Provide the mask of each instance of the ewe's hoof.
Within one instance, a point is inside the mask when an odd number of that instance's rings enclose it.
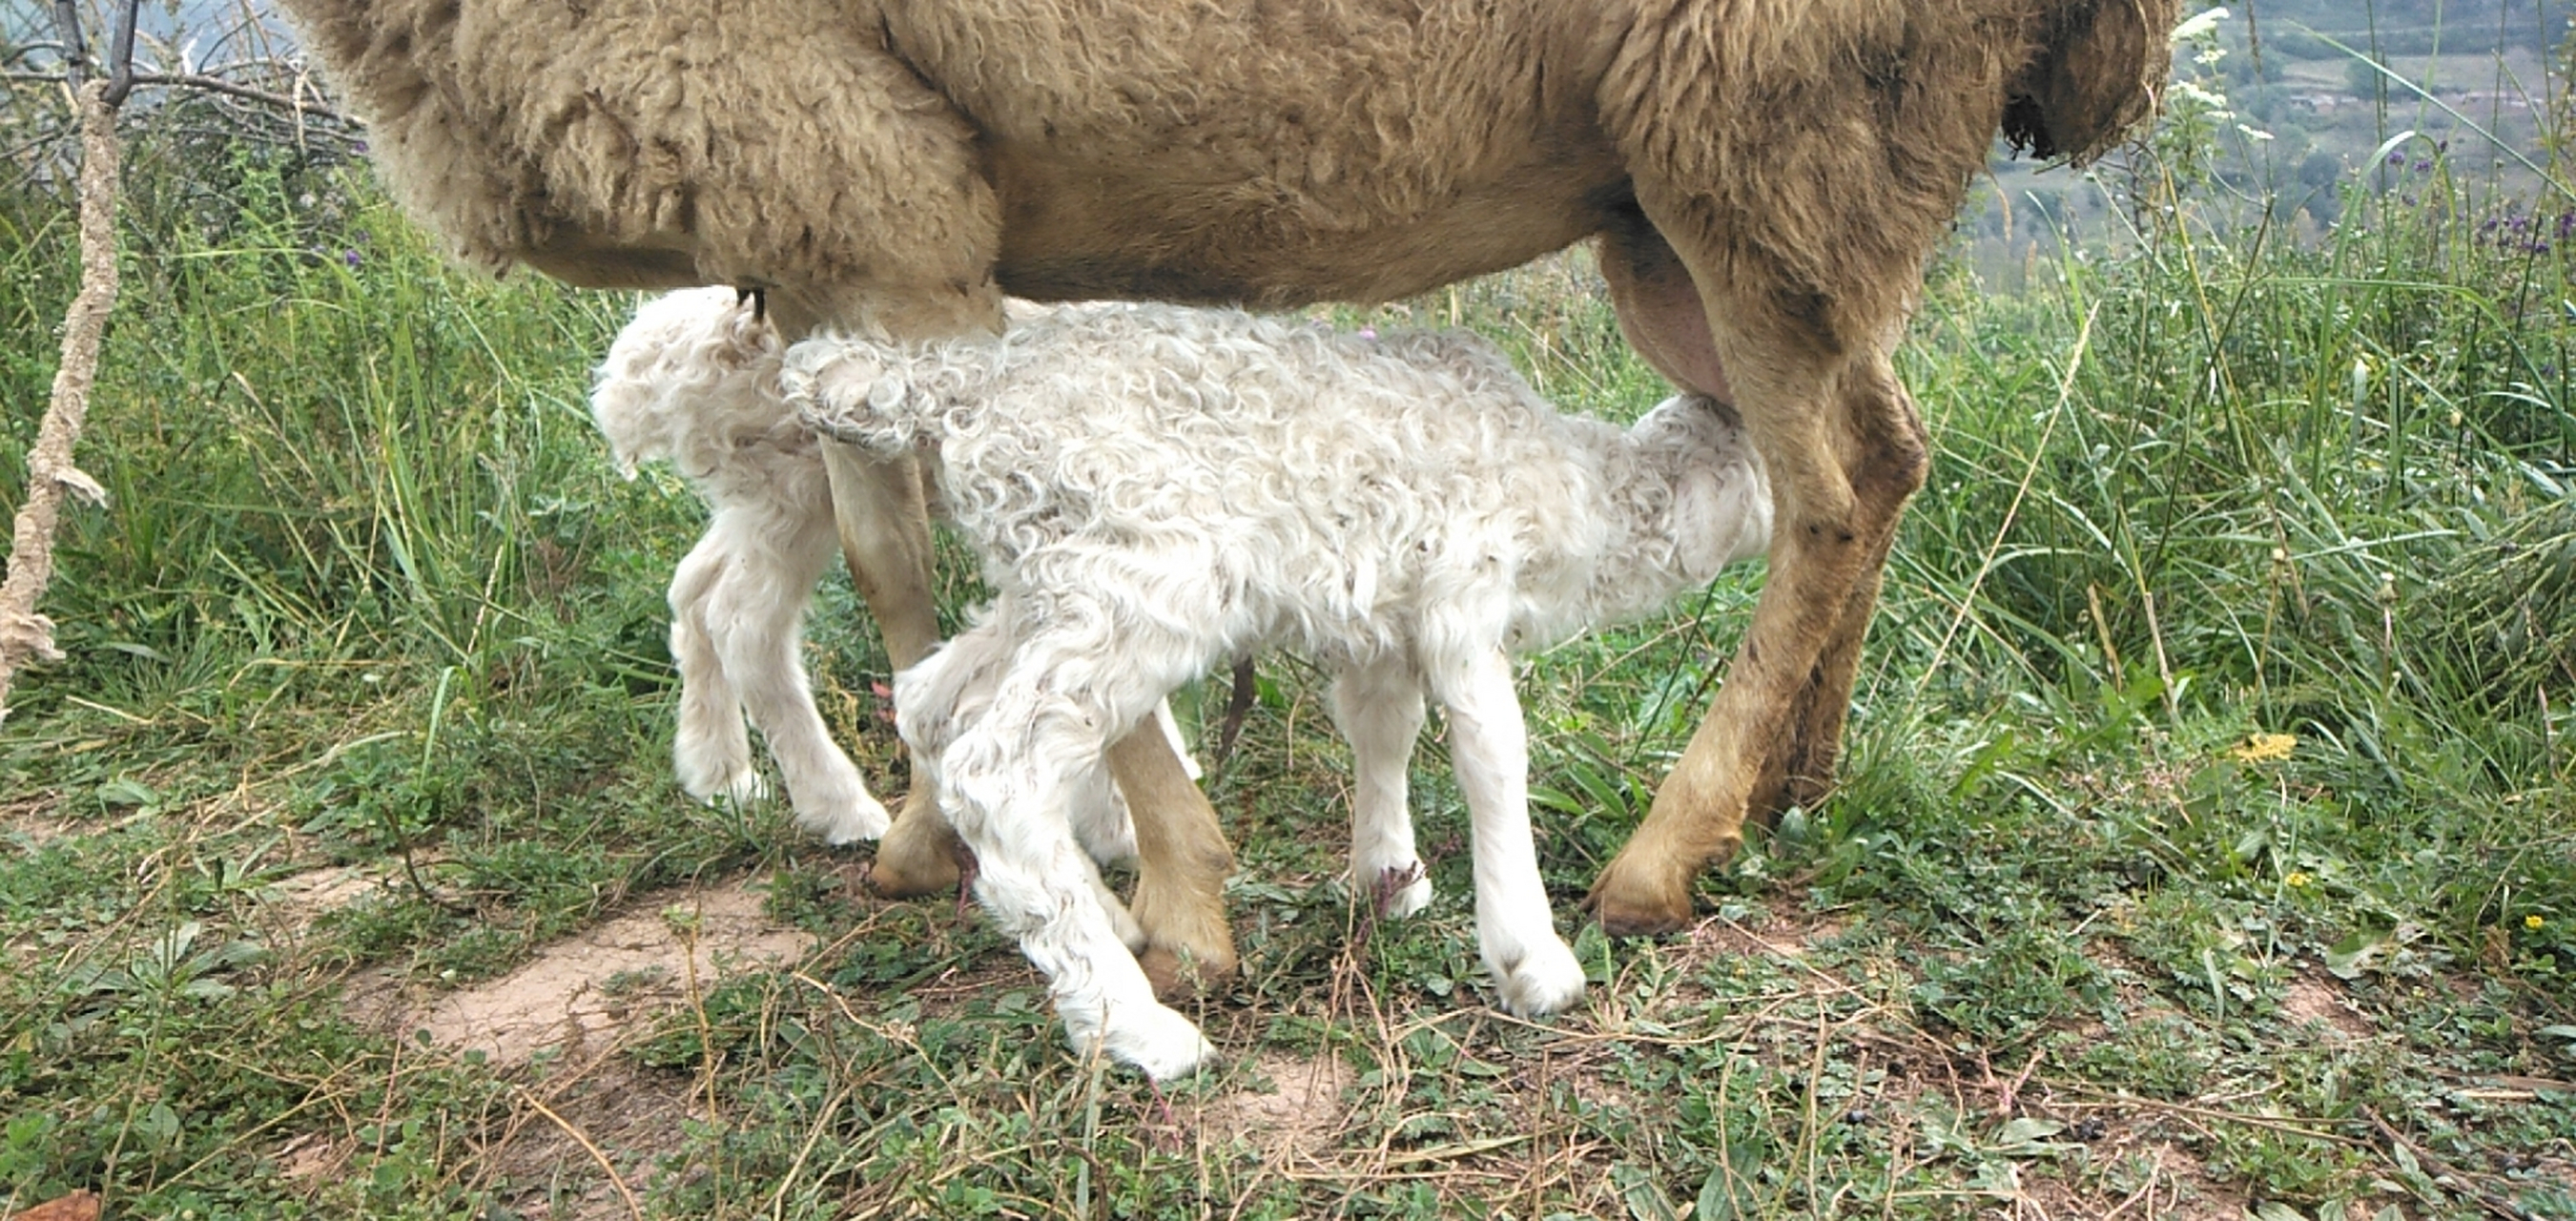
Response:
[[[1678,883],[1638,881],[1624,872],[1615,860],[1587,897],[1584,904],[1607,933],[1620,936],[1658,936],[1678,931],[1690,921],[1693,908],[1687,878]]]
[[[881,854],[871,865],[866,878],[869,888],[880,896],[891,899],[909,899],[954,893],[958,888],[960,875],[954,862],[897,861]]]
[[[1137,958],[1158,998],[1170,1004],[1203,998],[1223,987],[1237,976],[1238,964],[1229,950],[1224,956],[1203,955],[1184,947],[1149,945]]]
[[[1495,973],[1500,1005],[1506,1012],[1525,1017],[1541,1017],[1563,1012],[1581,1000],[1587,982],[1576,955],[1562,941],[1552,938],[1531,947],[1522,959]]]
[[[867,882],[874,891],[887,898],[906,899],[956,893],[960,884],[962,862],[971,858],[962,842],[938,815],[917,793],[881,838]]]

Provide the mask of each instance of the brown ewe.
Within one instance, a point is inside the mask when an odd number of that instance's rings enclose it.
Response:
[[[1593,887],[1592,907],[1612,931],[1669,930],[1690,917],[1693,878],[1735,849],[1746,814],[1817,799],[1829,781],[1858,655],[1896,519],[1927,468],[1924,430],[1889,363],[1922,271],[1998,133],[2041,156],[2095,155],[2152,107],[2176,0],[477,0],[288,0],[329,72],[373,125],[374,153],[402,201],[472,260],[617,289],[713,284],[763,288],[789,333],[862,318],[920,337],[999,327],[1004,292],[1043,299],[1121,297],[1273,307],[1411,295],[1595,236],[1625,334],[1675,384],[1733,402],[1769,469],[1777,501],[1770,579],[1727,681],[1635,836]],[[1223,971],[1234,961],[1216,886],[1230,858],[1210,811],[1150,729],[1111,751],[1146,858],[1135,910],[1155,948]],[[919,473],[828,446],[845,549],[899,667],[935,641]],[[879,849],[878,878],[900,890],[948,882],[947,833],[913,800]]]

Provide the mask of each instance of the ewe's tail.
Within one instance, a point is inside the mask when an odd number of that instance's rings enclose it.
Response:
[[[2149,113],[2171,67],[2168,35],[2178,16],[2179,0],[2048,0],[2043,9],[2040,52],[2013,82],[2002,127],[2007,142],[2043,158],[2064,157],[2081,163],[2110,150],[2129,128]]]
[[[736,433],[764,434],[785,410],[777,404],[775,379],[782,349],[777,330],[731,288],[701,288],[670,293],[646,302],[616,338],[598,371],[591,401],[593,419],[608,441],[620,471],[631,479],[639,462],[668,459],[690,467],[689,455],[703,451],[718,453],[743,439]]]

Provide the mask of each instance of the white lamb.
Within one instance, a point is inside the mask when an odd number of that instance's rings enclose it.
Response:
[[[1628,429],[1554,413],[1488,344],[1457,334],[1338,335],[1225,311],[1100,305],[1017,323],[1006,336],[905,348],[825,337],[789,349],[786,388],[820,432],[879,451],[936,450],[946,513],[982,554],[999,599],[974,627],[896,679],[897,722],[918,760],[932,765],[950,821],[981,860],[976,893],[1047,977],[1068,1035],[1162,1079],[1194,1069],[1212,1050],[1189,1020],[1160,1004],[1090,888],[1062,811],[1109,741],[1210,665],[1257,647],[1292,643],[1337,671],[1332,707],[1354,750],[1353,875],[1362,884],[1399,880],[1390,909],[1407,914],[1428,902],[1406,804],[1406,767],[1428,688],[1445,708],[1460,785],[1471,811],[1478,937],[1503,1007],[1518,1014],[1553,1014],[1580,998],[1584,973],[1554,927],[1526,812],[1527,744],[1508,657],[1653,608],[1767,545],[1772,511],[1764,471],[1731,412],[1706,398],[1672,398]]]
[[[707,532],[676,568],[669,590],[671,650],[682,680],[673,760],[682,788],[700,800],[751,800],[766,786],[751,759],[743,716],[761,729],[801,826],[835,845],[883,836],[890,819],[851,760],[833,743],[813,701],[801,658],[801,621],[811,590],[838,552],[831,497],[817,442],[779,392],[782,345],[776,330],[730,288],[678,291],[646,301],[614,342],[598,373],[591,411],[621,470],[632,479],[638,463],[666,458],[697,488],[712,510]]]
[[[812,588],[838,552],[832,503],[817,441],[779,390],[783,351],[776,329],[729,288],[678,291],[646,301],[610,347],[592,394],[592,413],[622,471],[631,478],[642,461],[668,460],[690,481],[712,509],[707,532],[677,567],[669,591],[672,651],[681,679],[673,756],[682,788],[701,800],[758,798],[766,787],[750,756],[745,714],[766,740],[800,825],[834,846],[881,837],[890,821],[850,758],[829,738],[800,659],[801,622]],[[1134,856],[1136,845],[1125,807],[1104,775],[1086,788],[1072,816],[1083,843],[1104,864]],[[1142,937],[1115,898],[1101,892],[1124,939],[1133,946]],[[1192,776],[1197,775],[1166,710],[1158,710],[1162,727]]]

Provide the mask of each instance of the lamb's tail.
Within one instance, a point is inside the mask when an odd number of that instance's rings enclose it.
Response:
[[[2053,0],[2044,4],[2039,52],[2014,80],[2002,126],[2006,140],[2043,158],[2065,157],[2080,163],[2110,150],[2128,130],[2151,111],[2170,68],[2169,32],[2176,23],[2180,0]]]
[[[774,325],[731,288],[701,288],[670,293],[646,302],[613,343],[597,373],[591,401],[593,419],[608,442],[621,473],[632,479],[639,462],[679,458],[697,446],[729,440],[707,435],[729,426],[760,428],[769,423],[725,409],[772,390],[783,346]]]
[[[801,421],[817,435],[854,445],[890,458],[936,442],[944,399],[930,374],[937,366],[916,353],[882,342],[829,335],[795,344],[788,352],[782,381],[789,399],[796,404]]]

